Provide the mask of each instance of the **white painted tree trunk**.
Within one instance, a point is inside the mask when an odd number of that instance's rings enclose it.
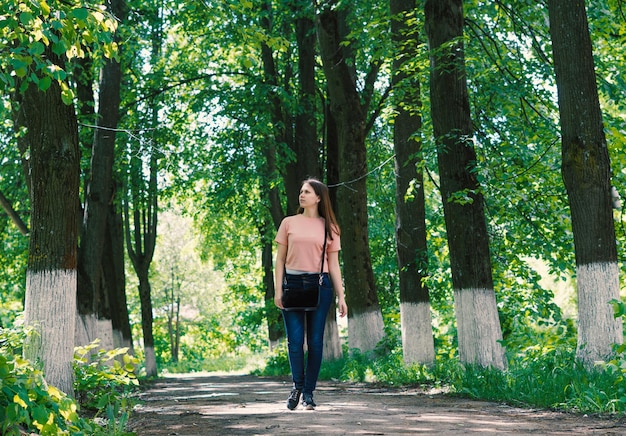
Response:
[[[592,366],[594,362],[604,360],[612,354],[612,345],[623,343],[623,328],[621,318],[614,319],[614,311],[610,301],[614,299],[620,300],[619,269],[617,263],[597,263],[587,265],[581,265],[577,267],[578,307],[579,320],[578,333],[577,356],[586,366]]]
[[[33,271],[27,271],[26,282],[25,311],[24,311],[25,325],[33,327],[36,333],[30,336],[24,345],[24,356],[33,363],[44,362],[43,369],[47,382],[73,397],[73,384],[74,378],[72,366],[74,351],[74,337],[75,327],[77,275],[76,270]]]
[[[363,352],[373,351],[379,341],[384,337],[384,327],[381,310],[370,311],[354,315],[348,319],[348,341],[350,349],[357,349]]]
[[[87,345],[96,339],[100,340],[99,344],[100,348],[107,350],[115,349],[115,345],[113,339],[113,333],[111,320],[98,320],[94,314],[79,315],[77,312],[76,319],[75,346],[83,346]]]
[[[430,309],[430,303],[426,302],[416,303],[404,302],[400,304],[403,356],[406,364],[419,363],[429,365],[434,363],[435,358],[434,345],[434,341],[432,329],[432,319]]]
[[[343,355],[341,344],[339,336],[339,332],[335,313],[332,311],[335,307],[334,304],[327,317],[324,334],[323,353],[323,357],[324,361],[329,361],[341,359]]]
[[[145,368],[147,377],[155,377],[158,375],[157,368],[156,360],[155,351],[153,347],[144,347],[145,359]]]
[[[499,369],[503,369],[507,367],[504,350],[500,343],[502,336],[498,315],[494,289],[464,289],[454,291],[455,308],[457,323],[459,358],[462,363],[473,364],[483,367],[493,367]]]
[[[133,345],[129,340],[124,339],[124,336],[121,330],[113,329],[112,333],[113,335],[113,344],[114,348],[129,348],[129,354],[134,354]]]

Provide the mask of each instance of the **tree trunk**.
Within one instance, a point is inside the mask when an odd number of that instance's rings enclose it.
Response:
[[[397,114],[394,121],[394,141],[396,184],[396,239],[400,294],[400,308],[403,354],[405,362],[409,364],[416,362],[430,364],[434,363],[435,355],[430,306],[429,291],[422,281],[427,274],[428,262],[425,217],[425,201],[421,153],[421,144],[418,134],[422,127],[420,89],[418,71],[407,71],[406,62],[413,62],[417,55],[417,34],[411,34],[412,27],[409,20],[415,18],[416,0],[390,0],[391,22],[391,32],[395,50],[394,54],[392,84],[394,92],[394,109]]]
[[[285,330],[281,312],[276,306],[274,302],[274,293],[275,289],[273,269],[273,244],[271,236],[275,233],[274,228],[268,225],[262,237],[263,242],[262,257],[262,261],[264,273],[263,277],[265,293],[264,297],[267,315],[266,315],[268,327],[268,337],[270,349],[274,349],[285,336]]]
[[[139,280],[139,293],[141,306],[142,330],[144,349],[145,368],[147,377],[154,377],[158,375],[156,360],[156,355],[154,347],[153,324],[153,318],[151,296],[151,287],[148,276],[148,269],[137,271],[137,275]]]
[[[100,75],[98,118],[94,135],[89,176],[87,183],[79,251],[79,264],[78,311],[80,321],[77,325],[77,345],[84,345],[99,337],[103,349],[114,349],[113,329],[111,319],[110,294],[103,276],[104,267],[103,263],[110,260],[103,257],[107,233],[107,219],[109,206],[113,199],[113,182],[112,178],[116,135],[115,131],[118,125],[122,74],[120,63],[113,59],[106,59]],[[121,0],[111,2],[112,12],[118,19],[123,20],[126,14],[125,2]],[[89,94],[90,86],[81,86],[84,102],[84,109],[88,114],[93,102],[93,93]],[[88,71],[84,71],[83,75],[88,75]]]
[[[115,348],[127,347],[133,352],[132,334],[130,324],[126,294],[125,269],[124,238],[123,222],[121,208],[113,201],[108,207],[107,228],[103,258],[103,275],[109,295],[113,336],[113,343]]]
[[[336,124],[328,106],[324,104],[325,134],[326,168],[327,183],[329,187],[329,195],[334,212],[338,211],[336,187],[339,182],[339,174],[338,169],[339,153]],[[337,321],[336,302],[333,300],[327,317],[325,329],[323,357],[325,361],[337,360],[343,358],[343,351]]]
[[[274,348],[285,335],[281,312],[276,307],[274,301],[275,288],[273,271],[272,240],[270,235],[274,234],[285,215],[280,199],[278,185],[274,180],[279,176],[279,172],[276,161],[277,149],[281,147],[289,147],[291,143],[290,137],[287,133],[286,111],[282,101],[275,89],[279,86],[280,82],[274,59],[273,49],[268,45],[262,42],[261,47],[263,67],[263,78],[266,85],[271,116],[274,127],[273,132],[274,137],[269,139],[266,147],[264,147],[265,167],[261,175],[260,185],[270,207],[270,217],[263,218],[257,228],[261,235],[264,296],[268,328],[268,340],[270,348]],[[271,2],[264,1],[261,6],[263,13],[261,20],[261,26],[269,36],[273,34]],[[273,228],[269,223],[273,223]]]
[[[146,374],[149,378],[156,376],[158,372],[156,362],[153,334],[153,319],[151,295],[151,288],[149,280],[149,269],[154,253],[157,235],[157,222],[158,212],[157,199],[158,195],[157,186],[157,173],[156,150],[153,148],[149,166],[150,170],[148,183],[144,180],[140,157],[136,155],[131,156],[131,164],[129,171],[131,186],[126,190],[127,194],[124,204],[126,244],[129,257],[139,280],[139,293],[141,305],[143,341],[144,347]],[[130,220],[129,201],[133,204],[133,221]]]
[[[85,326],[94,325],[96,329],[87,331],[86,343],[76,343],[82,346],[100,337],[102,348],[113,349],[113,336],[108,295],[103,278],[103,255],[107,227],[106,223],[109,206],[113,196],[113,187],[112,176],[116,135],[114,131],[117,127],[119,115],[121,72],[119,63],[114,60],[107,60],[101,73],[99,104],[99,118],[94,137],[90,176],[87,188],[79,251],[79,264],[81,276],[78,298],[78,306],[79,314]]]
[[[315,177],[322,178],[321,144],[318,140],[317,133],[315,94],[316,90],[315,65],[316,48],[315,17],[311,0],[296,0],[293,2],[297,5],[296,18],[296,39],[298,50],[298,81],[299,87],[297,112],[295,118],[295,137],[294,144],[296,148],[297,164],[296,173],[299,177],[295,182],[294,202],[297,204],[298,193],[301,181],[308,177]]]
[[[383,337],[383,320],[376,292],[369,248],[366,181],[367,167],[365,142],[366,128],[364,109],[361,105],[354,78],[347,63],[346,52],[341,45],[343,38],[339,28],[345,28],[345,13],[337,10],[338,5],[331,1],[324,6],[318,17],[317,28],[322,60],[326,77],[331,111],[337,124],[339,155],[339,179],[346,184],[337,190],[338,216],[342,231],[342,249],[347,303],[349,308],[348,330],[350,347],[366,351],[372,350]]]
[[[596,361],[605,359],[612,354],[612,344],[623,342],[622,323],[620,318],[615,319],[610,300],[620,300],[619,274],[611,193],[611,170],[597,89],[593,56],[584,0],[564,2],[548,0],[550,28],[558,94],[562,143],[562,175],[567,191],[571,213],[576,259],[579,325],[578,332],[577,357],[590,368]]]
[[[502,338],[492,278],[488,236],[484,212],[484,202],[479,183],[476,177],[476,156],[472,141],[472,130],[468,94],[465,73],[463,38],[463,9],[462,0],[427,0],[425,4],[426,27],[431,53],[431,78],[430,84],[431,106],[434,133],[438,148],[438,163],[450,258],[457,321],[459,356],[462,362],[486,367],[505,368],[506,362],[503,349],[499,342]]]
[[[171,276],[171,284],[168,299],[168,308],[167,320],[170,348],[171,362],[176,363],[179,361],[180,326],[180,291],[181,285],[178,276],[172,267]]]
[[[78,222],[77,218],[79,199],[79,171],[78,128],[74,106],[63,104],[59,84],[54,80],[51,87],[45,92],[39,90],[34,84],[30,84],[22,95],[17,97],[20,102],[18,119],[23,120],[24,124],[16,127],[26,127],[25,143],[30,147],[29,171],[30,177],[31,230],[29,249],[24,316],[25,325],[33,327],[37,333],[29,337],[24,345],[24,356],[32,362],[42,362],[46,381],[73,397],[73,372],[74,334],[76,309]],[[50,52],[48,57],[58,64],[62,63]]]

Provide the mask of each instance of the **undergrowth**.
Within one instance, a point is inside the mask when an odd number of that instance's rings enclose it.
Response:
[[[126,354],[126,350],[116,350],[108,352],[97,349],[97,343],[77,350],[74,363],[75,377],[75,390],[79,401],[72,399],[55,387],[48,384],[42,371],[30,362],[21,357],[21,348],[28,331],[18,329],[0,329],[0,434],[10,436],[27,434],[50,435],[96,435],[123,436],[132,434],[124,430],[132,404],[130,400],[132,388],[137,384],[134,375],[135,360]],[[90,417],[84,415],[85,411],[90,411]]]
[[[349,382],[370,382],[388,386],[422,385],[429,388],[440,387],[450,394],[467,396],[471,398],[502,402],[523,407],[533,407],[583,413],[616,414],[626,414],[626,345],[616,345],[612,360],[597,363],[594,368],[586,368],[576,360],[576,336],[571,325],[561,323],[557,325],[535,325],[517,326],[518,336],[509,339],[505,346],[518,352],[508,354],[508,369],[502,370],[466,365],[461,365],[455,356],[447,351],[438,355],[433,365],[405,364],[399,343],[382,343],[373,353],[361,353],[357,350],[345,350],[344,358],[333,362],[324,362],[320,374],[320,380],[337,380]],[[264,368],[255,372],[260,375],[289,376],[290,372],[286,347],[282,346],[276,348],[268,359]]]

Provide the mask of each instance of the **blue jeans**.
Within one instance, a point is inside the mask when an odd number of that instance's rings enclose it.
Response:
[[[323,349],[323,341],[326,318],[333,299],[332,285],[328,274],[324,274],[323,284],[320,288],[320,303],[318,309],[314,311],[282,311],[288,342],[288,353],[294,388],[298,389],[305,393],[314,393],[321,366]],[[306,326],[307,345],[308,351],[305,371],[304,352],[305,320]]]

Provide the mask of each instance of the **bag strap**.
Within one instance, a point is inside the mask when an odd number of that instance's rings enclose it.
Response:
[[[326,229],[324,226],[324,234],[325,232],[324,238],[324,242],[322,254],[321,267],[319,277],[319,284],[321,287],[323,280],[323,275],[324,263],[326,250],[327,240],[327,236]]]

